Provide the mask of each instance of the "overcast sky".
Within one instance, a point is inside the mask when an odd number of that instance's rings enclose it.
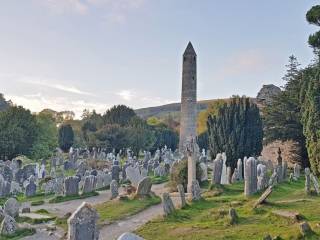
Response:
[[[307,45],[308,35],[317,30],[305,22],[305,12],[319,1],[307,0],[270,0],[266,1],[246,0],[85,0],[1,0],[0,12],[0,90],[6,98],[33,111],[39,111],[44,108],[51,108],[58,111],[73,110],[79,117],[83,109],[95,109],[101,113],[113,105],[121,103],[136,108],[160,105],[180,101],[181,67],[182,54],[188,42],[191,40],[198,55],[198,100],[229,97],[234,94],[255,96],[263,84],[283,85],[282,78],[289,55],[294,54],[303,65],[309,64],[312,58],[312,51]]]

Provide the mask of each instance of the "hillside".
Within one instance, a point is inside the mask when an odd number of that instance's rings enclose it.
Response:
[[[144,119],[148,119],[150,117],[156,117],[160,119],[164,118],[170,114],[174,119],[178,119],[180,115],[180,113],[181,103],[171,103],[173,104],[168,104],[159,106],[146,108],[136,109],[135,111],[137,115]],[[213,102],[219,100],[217,99],[213,99],[209,100],[205,100],[199,101],[197,105],[198,111],[199,112],[200,112],[208,108],[209,104]]]

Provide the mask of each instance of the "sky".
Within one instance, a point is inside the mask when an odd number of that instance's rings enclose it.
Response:
[[[263,84],[284,85],[282,78],[289,55],[294,54],[303,66],[309,65],[313,57],[312,51],[308,46],[307,41],[308,35],[318,30],[306,22],[305,17],[306,11],[319,2],[312,0],[271,0],[265,1],[247,0],[68,0],[1,0],[0,15],[0,91],[6,98],[35,112],[48,108],[58,111],[73,110],[79,118],[84,109],[95,110],[102,113],[112,106],[118,104],[125,104],[135,109],[166,104],[180,101],[182,61],[182,53],[190,40],[198,56],[198,100],[230,97],[235,94],[255,97]]]

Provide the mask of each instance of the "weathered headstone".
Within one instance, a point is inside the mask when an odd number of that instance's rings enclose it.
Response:
[[[222,155],[220,154],[219,153],[216,157],[216,158],[213,162],[212,180],[212,184],[220,184],[221,182],[221,177],[223,165]]]
[[[86,177],[85,178],[84,180],[83,193],[89,193],[94,191],[96,187],[96,184],[97,180],[96,176],[91,175]]]
[[[68,220],[68,240],[98,240],[99,238],[99,231],[97,223],[99,217],[95,209],[89,204],[85,202],[79,206],[79,207],[71,216]]]
[[[201,182],[206,181],[208,180],[207,167],[205,163],[203,162],[202,161],[199,165],[201,170],[201,174],[200,179]]]
[[[116,180],[112,180],[110,185],[111,195],[111,199],[113,199],[117,197],[119,195],[118,184]]]
[[[134,167],[130,166],[126,168],[126,171],[127,179],[129,179],[131,183],[135,188],[136,186],[137,188],[138,184],[143,177],[141,176],[140,171],[138,167]]]
[[[238,159],[237,163],[238,177],[239,181],[242,181],[243,180],[243,176],[242,171],[243,170],[242,167],[243,169],[242,164],[242,160],[240,159]]]
[[[311,183],[310,174],[310,170],[309,168],[305,168],[305,190],[306,194],[310,194],[311,192]]]
[[[195,181],[192,181],[191,190],[191,195],[192,201],[197,201],[201,199],[201,189],[198,181],[197,180],[193,180]]]
[[[296,179],[299,179],[300,177],[301,166],[297,163],[295,163],[294,166],[294,170],[293,174]]]
[[[64,182],[65,196],[79,195],[79,178],[75,176],[70,176],[72,177],[67,177]]]
[[[118,240],[144,240],[144,239],[132,233],[124,233],[118,238],[116,239]]]
[[[250,157],[245,163],[245,171],[244,175],[245,183],[244,192],[245,196],[249,196],[253,194],[257,191],[257,161],[252,157]]]
[[[163,201],[163,205],[164,215],[167,216],[169,215],[175,211],[175,208],[171,198],[169,194],[170,193],[163,193],[162,197]]]
[[[4,212],[14,218],[18,217],[19,213],[19,209],[20,205],[18,201],[14,198],[10,198],[5,202],[4,207]]]
[[[152,182],[150,177],[146,177],[142,179],[138,184],[136,192],[136,195],[140,197],[147,196],[149,196],[151,192]]]
[[[15,233],[17,229],[17,225],[15,219],[12,217],[8,215],[6,215],[3,220],[1,224],[0,231],[2,235],[11,235]]]
[[[181,208],[184,208],[186,206],[186,202],[184,188],[182,184],[179,184],[177,187],[179,195],[180,205]]]
[[[36,185],[34,182],[35,181],[28,181],[30,182],[26,185],[25,192],[25,196],[27,197],[31,197],[36,195],[37,186]]]
[[[313,173],[310,173],[310,177],[313,184],[315,190],[318,196],[320,194],[319,183],[317,177],[312,174]]]

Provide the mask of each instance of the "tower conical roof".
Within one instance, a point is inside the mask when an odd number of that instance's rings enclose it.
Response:
[[[196,53],[191,42],[189,42],[187,46],[183,55],[192,55],[196,56]]]

